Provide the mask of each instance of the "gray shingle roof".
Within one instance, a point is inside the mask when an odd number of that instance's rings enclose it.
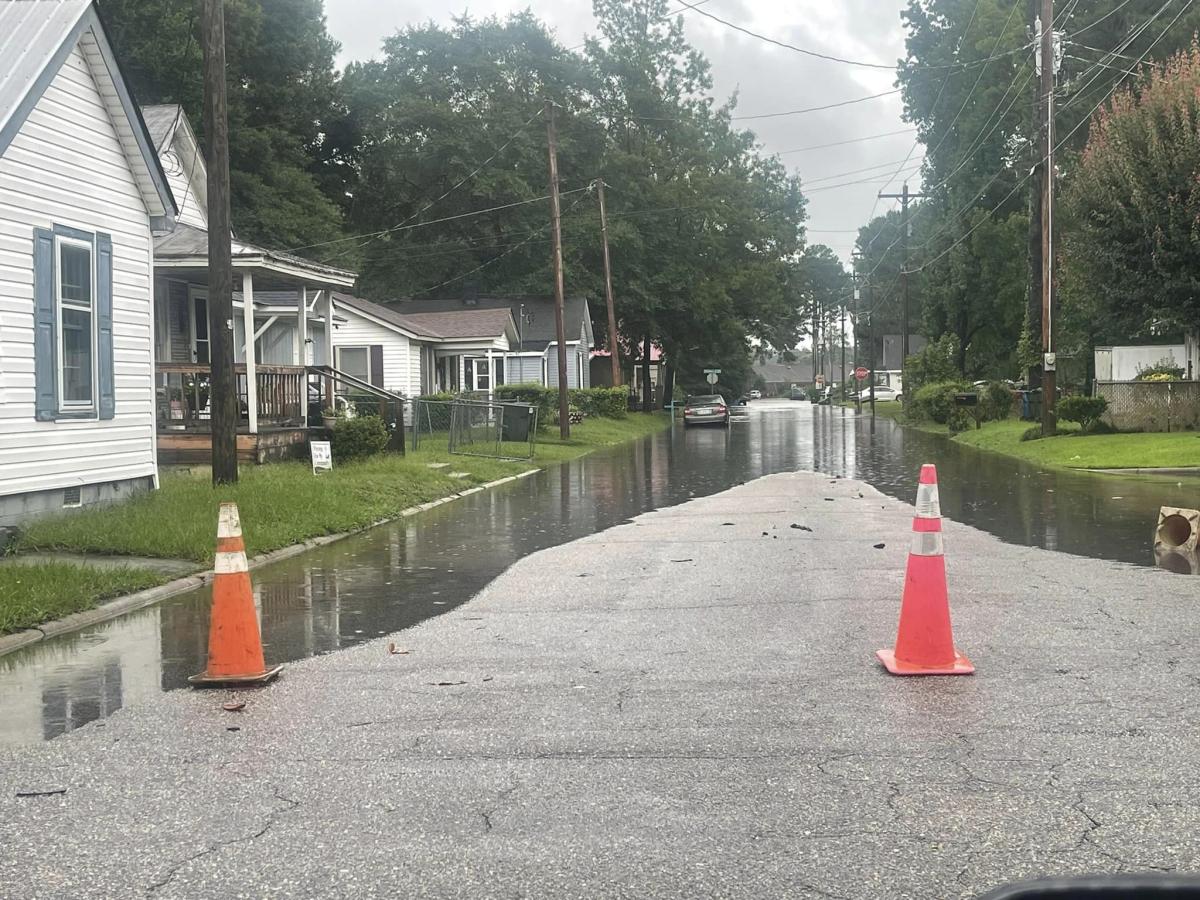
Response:
[[[452,339],[458,338],[493,337],[503,334],[512,321],[509,309],[463,309],[441,312],[429,312],[403,315],[404,319],[421,327],[431,329],[443,338]]]
[[[142,113],[146,126],[157,151],[161,154],[181,115],[181,107],[177,104],[143,105]]]
[[[333,294],[335,305],[340,308],[346,308],[357,311],[394,325],[407,331],[421,336],[435,339],[443,336],[425,324],[397,312],[391,308],[343,293],[336,292]]]

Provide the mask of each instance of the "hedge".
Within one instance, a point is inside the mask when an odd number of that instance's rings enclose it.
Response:
[[[941,424],[947,424],[956,407],[954,395],[968,390],[967,385],[956,381],[943,381],[925,385],[916,391],[912,401],[906,408],[906,415],[917,420],[929,420]]]
[[[625,387],[599,387],[569,390],[568,403],[585,416],[609,418],[623,418],[627,415],[628,395]],[[499,385],[494,392],[496,400],[526,403],[537,407],[539,425],[547,427],[557,422],[558,408],[558,388],[546,387],[536,383]]]

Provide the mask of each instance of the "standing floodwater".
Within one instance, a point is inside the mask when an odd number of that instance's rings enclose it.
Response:
[[[328,652],[405,628],[466,601],[516,560],[530,553],[606,529],[643,512],[707,495],[766,474],[810,469],[864,480],[905,501],[913,500],[920,464],[938,464],[943,515],[994,533],[1006,541],[1142,565],[1153,565],[1150,538],[1159,505],[1195,506],[1200,480],[1171,478],[1120,478],[1070,473],[1052,473],[879,420],[873,433],[868,419],[843,410],[767,401],[752,406],[750,420],[726,428],[675,430],[570,463],[253,572],[268,662],[280,662]],[[204,669],[209,591],[199,590],[100,626],[0,657],[0,745],[52,738],[161,691],[184,686],[186,677]],[[870,535],[880,541],[908,539],[902,535]],[[950,546],[949,566],[960,565]]]

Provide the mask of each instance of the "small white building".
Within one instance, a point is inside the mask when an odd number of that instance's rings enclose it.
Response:
[[[137,107],[123,81],[94,5],[88,0],[23,0],[0,5],[0,524],[12,524],[34,514],[119,498],[156,485],[153,319],[153,231],[170,229],[177,208]]]

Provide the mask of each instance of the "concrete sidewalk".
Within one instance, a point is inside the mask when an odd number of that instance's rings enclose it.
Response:
[[[1165,573],[1013,546],[953,522],[945,528],[956,637],[979,670],[974,678],[898,679],[884,673],[872,653],[893,640],[913,510],[858,483],[800,474],[769,477],[525,559],[470,603],[393,639],[410,654],[388,654],[388,639],[289,666],[279,683],[249,699],[241,714],[221,711],[224,694],[176,692],[35,749],[0,754],[0,897],[426,896],[431,897],[969,897],[1007,880],[1044,874],[1198,868],[1200,776],[1197,742],[1197,581]]]

